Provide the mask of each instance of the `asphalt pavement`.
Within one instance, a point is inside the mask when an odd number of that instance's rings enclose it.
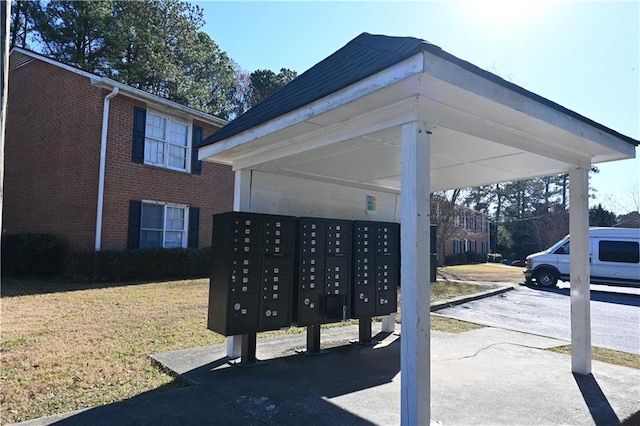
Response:
[[[571,340],[570,305],[570,295],[568,283],[562,283],[560,287],[548,289],[535,286],[516,285],[515,290],[498,296],[469,302],[437,311],[441,314],[460,319],[490,326],[531,333],[567,340]],[[606,286],[591,286],[591,329],[592,345],[631,353],[640,354],[640,296],[637,288],[626,288]]]

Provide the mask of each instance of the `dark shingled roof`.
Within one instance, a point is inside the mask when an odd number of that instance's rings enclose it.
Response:
[[[632,144],[637,146],[640,142],[606,127],[596,122],[518,86],[444,51],[437,46],[423,40],[411,37],[395,37],[362,33],[343,47],[302,74],[266,99],[201,142],[199,148],[228,138],[311,103],[398,63],[422,51],[428,52],[457,65],[484,78],[521,94]]]

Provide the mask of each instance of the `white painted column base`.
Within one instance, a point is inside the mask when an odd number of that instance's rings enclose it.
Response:
[[[402,126],[401,155],[402,168],[401,175],[401,308],[402,315],[401,330],[401,425],[405,426],[426,425],[430,424],[430,132],[423,122],[413,122]]]
[[[385,333],[393,333],[395,330],[395,323],[396,315],[395,313],[391,313],[382,317],[382,326],[381,331]]]
[[[590,374],[592,366],[591,328],[590,313],[590,251],[588,201],[588,178],[589,166],[571,169],[569,174],[570,186],[570,283],[571,319],[572,371],[579,374]]]
[[[228,336],[226,340],[227,350],[227,357],[230,359],[235,359],[241,357],[242,341],[242,336]]]

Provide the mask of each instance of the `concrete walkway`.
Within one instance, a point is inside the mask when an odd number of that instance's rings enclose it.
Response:
[[[156,362],[179,375],[191,385],[168,391],[157,390],[105,406],[27,421],[26,425],[223,425],[398,425],[400,421],[400,325],[394,334],[380,334],[380,323],[373,323],[373,330],[379,342],[375,347],[348,343],[359,336],[357,325],[322,330],[322,347],[328,350],[326,354],[313,356],[297,354],[295,350],[306,347],[306,334],[298,334],[258,340],[257,358],[266,362],[251,368],[241,368],[227,364],[225,344],[150,355]],[[456,334],[431,331],[431,423],[441,425],[615,425],[640,409],[640,370],[593,361],[593,375],[573,376],[570,356],[547,351],[550,347],[566,345],[566,341],[497,328],[487,328]]]

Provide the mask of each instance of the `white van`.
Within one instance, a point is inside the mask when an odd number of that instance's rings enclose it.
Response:
[[[591,283],[640,287],[640,228],[589,228],[591,275]],[[535,281],[538,285],[546,287],[554,287],[559,279],[569,281],[570,265],[569,235],[568,235],[547,250],[527,256],[524,274],[527,284]]]

